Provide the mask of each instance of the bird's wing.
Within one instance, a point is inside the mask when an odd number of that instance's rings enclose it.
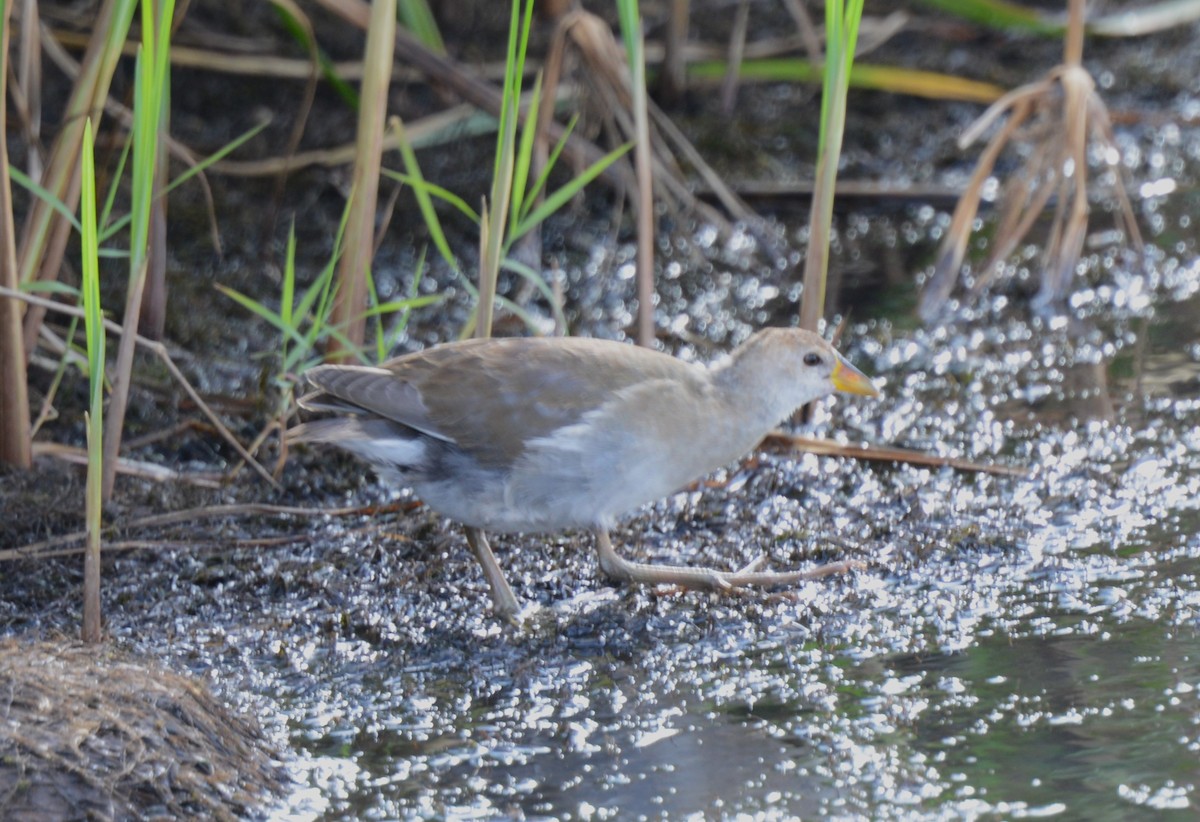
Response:
[[[441,435],[452,440],[486,466],[509,466],[519,457],[527,442],[550,435],[556,429],[579,422],[587,413],[601,408],[623,390],[638,383],[666,378],[684,382],[702,379],[703,370],[667,355],[644,348],[608,341],[577,338],[509,338],[490,340],[474,340],[440,346],[384,364],[407,392],[415,389],[419,405],[427,412],[421,419]],[[392,413],[390,418],[412,425]]]
[[[317,390],[301,398],[299,403],[304,409],[354,415],[370,414],[400,423],[430,437],[453,442],[452,437],[442,432],[431,417],[418,388],[411,382],[397,376],[393,371],[385,367],[347,366],[328,365],[315,367],[305,372],[306,378]]]

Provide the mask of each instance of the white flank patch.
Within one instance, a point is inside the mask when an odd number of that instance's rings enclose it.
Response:
[[[582,452],[586,439],[592,433],[590,427],[582,422],[556,429],[550,436],[538,438],[530,441],[527,446],[527,451],[539,450],[573,452]]]
[[[582,414],[577,422],[557,428],[548,435],[530,441],[527,445],[527,450],[531,451],[535,450],[558,451],[572,453],[584,453],[588,448],[593,447],[596,433],[606,417],[612,414],[610,407],[613,403],[609,402]]]
[[[393,464],[399,466],[415,466],[425,461],[426,445],[418,440],[403,438],[384,439],[345,441],[338,444],[345,448],[372,462]]]

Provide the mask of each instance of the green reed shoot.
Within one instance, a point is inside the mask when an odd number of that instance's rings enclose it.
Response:
[[[101,636],[100,589],[101,523],[103,471],[103,396],[105,365],[105,334],[99,296],[99,243],[98,238],[92,125],[90,118],[84,125],[81,177],[81,206],[80,210],[82,261],[82,295],[85,314],[85,331],[89,372],[89,410],[86,414],[88,460],[85,511],[87,539],[85,553],[82,640],[89,643],[99,642]]]
[[[150,215],[159,163],[158,159],[169,95],[170,35],[174,12],[174,0],[162,0],[157,3],[142,2],[142,42],[135,67],[129,274],[123,330],[114,369],[113,390],[106,433],[103,493],[105,500],[111,497],[131,381],[140,307],[145,285],[149,255]]]
[[[426,0],[400,0],[398,10],[401,23],[422,43],[435,53],[445,55],[446,48],[435,18]]]
[[[531,25],[532,1],[513,0],[500,115],[490,195],[478,213],[460,197],[424,178],[413,148],[398,120],[401,156],[405,167],[404,173],[384,169],[382,173],[411,186],[435,248],[452,271],[461,272],[461,268],[449,244],[434,203],[435,198],[455,208],[478,226],[480,233],[480,259],[479,286],[467,289],[477,296],[478,306],[474,326],[484,335],[490,332],[492,306],[497,303],[512,311],[516,306],[496,296],[495,285],[501,268],[531,279],[543,294],[550,294],[549,286],[538,272],[507,259],[514,243],[546,220],[632,147],[628,144],[610,152],[557,189],[548,192],[548,180],[576,122],[573,118],[536,179],[532,179],[535,133],[541,94],[541,76],[536,79],[522,126],[518,134],[526,55]],[[515,311],[528,322],[532,319],[519,310]]]
[[[800,315],[800,327],[816,330],[825,309],[825,290],[828,268],[829,246],[832,227],[832,207],[844,131],[847,93],[864,0],[826,0],[826,49],[817,168],[810,219],[809,243],[804,272],[804,285]]]

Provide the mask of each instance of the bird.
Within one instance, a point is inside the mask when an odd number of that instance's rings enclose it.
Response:
[[[490,585],[494,614],[515,622],[522,609],[491,549],[485,533],[592,531],[600,570],[616,580],[712,589],[785,586],[845,567],[838,563],[803,571],[761,571],[757,562],[736,571],[630,561],[615,551],[609,533],[620,518],[743,457],[797,408],[837,391],[879,397],[875,384],[817,333],[795,328],[770,327],[755,332],[731,352],[709,364],[689,362],[660,351],[616,341],[575,337],[520,337],[471,339],[441,344],[372,366],[332,364],[314,366],[303,373],[312,390],[297,401],[302,410],[333,415],[306,421],[288,431],[288,441],[332,444],[374,465],[383,480],[411,488],[430,509],[465,526],[467,540]]]

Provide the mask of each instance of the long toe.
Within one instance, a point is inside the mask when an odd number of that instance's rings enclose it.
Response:
[[[648,584],[666,584],[698,589],[719,590],[748,587],[765,588],[785,587],[800,582],[865,567],[864,563],[851,560],[831,563],[807,570],[774,572],[757,570],[762,563],[762,558],[757,558],[740,570],[731,572],[712,568],[671,565],[660,565],[630,561],[617,554],[606,530],[596,529],[595,536],[600,569],[611,578]]]

